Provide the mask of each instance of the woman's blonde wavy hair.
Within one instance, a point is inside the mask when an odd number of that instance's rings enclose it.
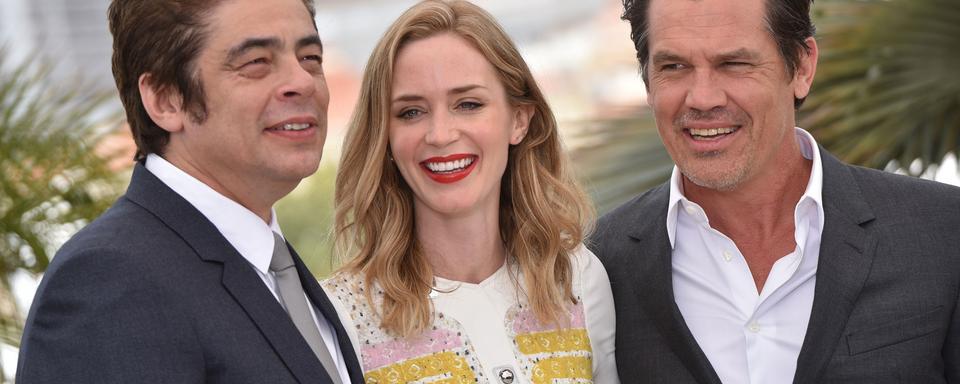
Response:
[[[382,319],[381,327],[395,335],[408,336],[419,334],[431,325],[433,315],[429,296],[434,276],[416,236],[412,192],[391,160],[388,137],[394,65],[397,53],[409,42],[442,33],[455,33],[474,45],[493,66],[513,105],[533,105],[534,111],[525,139],[509,149],[507,166],[501,182],[499,229],[509,260],[518,265],[523,277],[520,285],[539,320],[563,324],[567,304],[577,302],[572,290],[572,254],[580,245],[594,218],[593,208],[567,168],[554,116],[526,64],[513,43],[489,13],[466,1],[426,0],[410,8],[391,25],[369,58],[363,79],[360,95],[346,137],[336,181],[335,204],[335,239],[337,254],[347,261],[341,271],[361,274],[367,287],[377,286],[383,293],[382,306],[377,309]],[[367,301],[375,308],[374,304],[367,289]]]

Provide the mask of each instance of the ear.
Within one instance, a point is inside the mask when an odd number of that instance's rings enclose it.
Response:
[[[176,132],[183,129],[185,112],[182,107],[182,100],[181,96],[178,92],[159,88],[153,84],[152,78],[150,74],[142,74],[139,79],[138,85],[143,105],[150,118],[161,128],[169,132]]]
[[[521,143],[527,133],[535,108],[533,104],[521,104],[515,107],[514,122],[510,136],[510,145],[516,145]]]
[[[819,53],[816,41],[813,37],[808,37],[804,42],[809,50],[801,51],[800,60],[793,79],[794,87],[794,96],[797,98],[803,98],[808,95],[812,85],[817,66],[818,57]]]

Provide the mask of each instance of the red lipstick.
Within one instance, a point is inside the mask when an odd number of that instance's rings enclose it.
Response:
[[[431,157],[419,163],[422,170],[433,180],[440,183],[447,184],[453,183],[462,180],[470,174],[477,164],[478,156],[470,154],[454,154],[441,157]]]

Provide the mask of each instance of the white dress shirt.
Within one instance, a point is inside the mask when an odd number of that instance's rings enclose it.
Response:
[[[733,241],[722,233],[712,228],[702,207],[685,198],[679,170],[675,167],[672,175],[669,205],[666,223],[672,248],[672,274],[675,300],[689,329],[724,384],[750,383],[755,384],[792,383],[797,362],[811,313],[824,217],[822,197],[822,165],[818,148],[814,138],[804,130],[796,128],[795,133],[803,156],[813,162],[806,190],[796,205],[794,214],[796,249],[775,262],[762,289],[758,292],[752,275],[744,258]]]
[[[269,269],[274,247],[274,232],[282,235],[275,212],[271,209],[271,220],[269,225],[251,211],[234,201],[224,196],[197,179],[178,168],[161,157],[151,153],[146,159],[146,168],[166,185],[200,211],[217,229],[238,252],[245,259],[252,265],[274,297],[279,301],[275,276]],[[312,302],[307,298],[315,322],[326,346],[336,363],[338,371],[343,383],[350,383],[349,374],[332,325],[316,309]]]

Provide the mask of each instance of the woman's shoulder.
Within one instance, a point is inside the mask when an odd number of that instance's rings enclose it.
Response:
[[[598,281],[609,284],[609,279],[605,270],[598,257],[585,246],[581,243],[570,253],[572,270],[573,274],[574,289],[578,290],[579,286],[592,284]]]
[[[365,315],[376,313],[369,306],[367,300],[368,290],[364,277],[360,274],[354,273],[347,271],[338,271],[327,278],[320,281],[320,284],[330,300],[338,303],[345,308],[350,308],[351,313],[361,312]],[[377,299],[376,295],[370,296],[375,300]]]

